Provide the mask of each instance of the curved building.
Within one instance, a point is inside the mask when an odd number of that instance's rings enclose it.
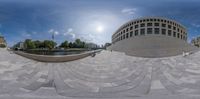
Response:
[[[112,50],[124,52],[129,55],[132,55],[142,57],[164,57],[176,55],[180,54],[184,52],[192,51],[197,50],[197,48],[187,43],[187,31],[185,27],[181,24],[173,20],[168,19],[159,17],[146,17],[148,18],[143,18],[132,20],[126,23],[119,28],[112,36],[112,46],[110,46],[111,51]]]

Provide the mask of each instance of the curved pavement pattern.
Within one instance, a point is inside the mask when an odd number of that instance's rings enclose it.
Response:
[[[76,99],[85,98],[83,99],[92,98],[110,98],[117,99],[115,98],[123,99],[127,98],[148,99],[155,99],[159,98],[166,99],[170,98],[177,99],[183,98],[185,99],[190,98],[195,99],[199,99],[200,89],[200,52],[195,53],[186,57],[180,56],[169,57],[163,58],[140,58],[136,57],[128,56],[123,53],[117,52],[103,51],[94,57],[89,57],[82,59],[74,61],[61,63],[45,63],[33,61],[17,55],[4,49],[0,49],[0,98],[10,99],[11,98],[20,99],[25,98],[36,99],[34,98],[43,99]]]

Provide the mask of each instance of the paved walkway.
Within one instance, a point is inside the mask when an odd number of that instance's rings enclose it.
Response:
[[[17,99],[28,98],[33,99],[37,98],[42,99],[76,99],[85,98],[83,99],[92,98],[102,98],[107,99],[111,98],[116,99],[134,98],[139,99],[154,99],[160,98],[164,99],[173,98],[178,99],[182,98],[187,99],[199,99],[200,89],[200,52],[191,55],[186,57],[181,56],[177,56],[164,58],[140,58],[136,57],[128,56],[122,53],[116,52],[103,51],[94,57],[89,57],[75,61],[68,62],[62,63],[45,63],[33,61],[9,52],[0,48],[0,98],[4,98],[6,99],[13,98]]]

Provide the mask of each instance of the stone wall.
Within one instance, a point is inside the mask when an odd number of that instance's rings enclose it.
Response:
[[[42,62],[64,62],[71,61],[83,58],[89,56],[93,54],[101,51],[102,50],[98,50],[94,51],[91,51],[79,54],[67,55],[54,55],[56,56],[48,55],[39,55],[26,53],[19,51],[15,51],[15,53],[21,56],[31,59]]]

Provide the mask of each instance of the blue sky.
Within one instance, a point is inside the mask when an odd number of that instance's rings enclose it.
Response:
[[[188,30],[189,41],[193,38],[200,35],[200,0],[0,0],[0,33],[5,37],[7,42],[10,47],[17,42],[22,41],[27,38],[38,40],[51,39],[51,34],[55,32],[55,41],[59,43],[65,40],[72,41],[77,38],[80,38],[85,41],[89,42],[93,42],[99,44],[103,44],[106,42],[111,42],[111,36],[115,30],[123,24],[132,19],[138,18],[146,16],[156,16],[165,17],[176,20],[186,26]]]

